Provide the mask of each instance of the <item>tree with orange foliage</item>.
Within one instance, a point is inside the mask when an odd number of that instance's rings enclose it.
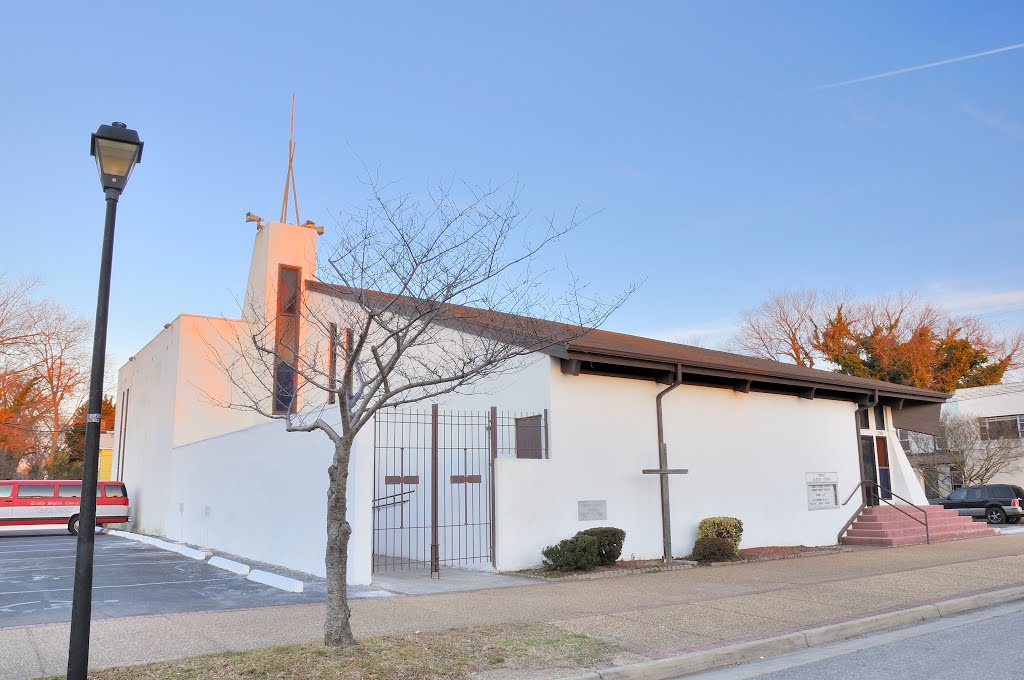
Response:
[[[870,300],[854,300],[850,293],[822,293],[811,291],[773,291],[759,306],[743,315],[740,332],[733,342],[733,348],[745,354],[812,367],[817,362],[827,363],[841,373],[944,392],[999,383],[1008,369],[1018,367],[1024,348],[1024,336],[1018,334],[1009,338],[999,338],[977,317],[955,316],[938,306],[907,293],[880,296]]]
[[[45,418],[46,405],[39,388],[38,379],[12,373],[0,373],[0,479],[10,478],[16,475],[22,460],[33,457],[39,451],[39,425]]]

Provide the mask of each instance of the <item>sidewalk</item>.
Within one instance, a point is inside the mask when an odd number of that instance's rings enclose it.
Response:
[[[487,590],[353,601],[353,624],[357,634],[408,633],[499,622],[547,622],[572,631],[619,643],[625,650],[620,662],[630,663],[756,639],[1003,588],[1024,585],[1024,533],[894,549],[863,549],[848,553],[589,580],[554,582]],[[225,650],[303,642],[319,638],[322,628],[323,604],[314,604],[219,612],[181,614],[95,621],[90,657],[95,667],[132,664]],[[48,625],[0,630],[0,678],[20,678],[65,672],[68,626]],[[546,674],[551,677],[569,674],[563,669]]]

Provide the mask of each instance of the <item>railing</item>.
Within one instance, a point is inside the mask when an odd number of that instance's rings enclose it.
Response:
[[[842,505],[847,505],[856,493],[867,486],[873,487],[876,497],[880,500],[925,527],[926,541],[930,545],[930,531],[927,512],[894,492],[870,480],[864,480],[857,485]],[[910,514],[899,506],[882,497],[881,492],[885,492],[921,512],[924,518],[923,520]],[[840,530],[837,537],[837,543],[841,541],[843,536],[865,509],[866,503],[862,502],[857,510]]]
[[[404,491],[397,494],[393,494],[372,499],[372,509],[376,510],[388,507],[405,504],[411,500],[406,497],[410,494],[414,493],[414,489],[409,491]],[[382,502],[396,497],[398,500],[391,501],[386,503]]]

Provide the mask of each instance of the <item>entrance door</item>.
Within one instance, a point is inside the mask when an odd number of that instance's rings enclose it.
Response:
[[[878,477],[876,465],[875,448],[875,438],[871,436],[863,435],[860,438],[861,450],[861,473],[862,479],[878,484]],[[879,505],[879,499],[875,487],[869,485],[864,491],[864,501],[867,506],[875,506]]]

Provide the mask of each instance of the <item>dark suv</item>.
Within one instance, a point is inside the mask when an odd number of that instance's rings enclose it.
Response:
[[[956,489],[946,497],[934,500],[932,504],[940,504],[945,508],[958,510],[960,515],[986,518],[988,524],[1018,523],[1024,515],[1024,489],[1018,486],[1003,484],[987,484]]]

